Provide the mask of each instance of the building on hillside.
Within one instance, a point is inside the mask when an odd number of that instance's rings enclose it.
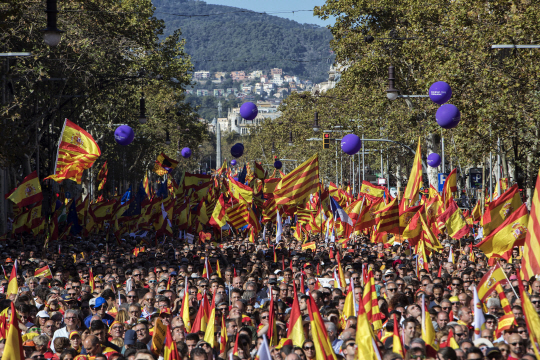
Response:
[[[280,77],[278,78],[274,78],[270,80],[270,82],[278,86],[282,86],[284,82],[282,78]]]
[[[265,75],[264,75],[260,77],[260,82],[263,83],[267,83],[268,81],[268,77]]]
[[[346,65],[337,64],[337,66],[331,65],[328,73],[329,74],[328,81],[318,84],[314,85],[311,89],[312,94],[324,93],[328,90],[334,88],[341,78],[341,74],[350,66]]]
[[[227,118],[228,122],[227,126],[225,125],[220,125],[221,129],[228,128],[228,131],[234,131],[242,135],[248,135],[250,132],[250,128],[257,125],[260,125],[264,119],[269,119],[272,121],[281,116],[281,112],[278,111],[278,105],[268,102],[258,101],[257,106],[259,111],[257,117],[252,121],[247,121],[240,116],[240,108],[228,109],[228,114]]]
[[[210,72],[208,71],[198,71],[194,72],[194,78],[197,79],[206,79],[210,78]]]
[[[238,93],[238,89],[236,88],[227,88],[226,90],[227,94],[232,94],[236,95]]]
[[[214,97],[219,97],[224,96],[225,91],[223,90],[225,89],[214,89],[213,92]]]
[[[254,80],[260,78],[263,74],[262,70],[255,70],[250,73],[248,78],[251,80]]]
[[[272,69],[271,69],[270,73],[272,76],[275,75],[283,75],[283,73],[282,69],[278,68],[274,68]]]
[[[214,74],[214,78],[219,79],[223,79],[225,78],[227,73],[225,72],[215,72]]]
[[[230,130],[229,127],[229,123],[228,118],[224,117],[226,118],[218,118],[217,121],[218,122],[220,126],[220,130],[223,132],[227,132]]]
[[[246,80],[246,76],[244,71],[235,71],[231,72],[231,77],[233,81],[242,81]]]
[[[197,89],[196,94],[198,96],[208,96],[209,92],[207,89]]]
[[[277,90],[277,92],[281,93],[285,92],[283,93],[289,93],[289,89],[286,87],[279,87]]]
[[[284,75],[286,76],[283,76],[284,81],[288,83],[294,83],[298,82],[298,77],[296,76]]]
[[[253,86],[242,86],[241,92],[242,91],[244,93],[249,94],[253,93]]]
[[[186,89],[186,93],[192,95],[194,92],[194,90],[190,89]]]

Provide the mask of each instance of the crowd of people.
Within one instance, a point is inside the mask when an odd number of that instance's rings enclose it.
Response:
[[[165,357],[163,350],[157,353],[152,343],[158,320],[169,329],[182,360],[210,360],[214,358],[254,359],[268,334],[270,318],[275,324],[270,349],[272,360],[321,360],[319,340],[314,338],[308,303],[313,300],[324,322],[325,333],[334,353],[324,355],[339,359],[355,360],[368,357],[357,349],[357,316],[343,316],[347,293],[353,290],[355,313],[362,307],[367,270],[372,270],[382,329],[375,329],[374,337],[380,358],[384,360],[414,359],[461,360],[535,360],[534,347],[530,340],[518,290],[519,248],[508,262],[501,258],[499,263],[509,279],[501,284],[514,317],[512,325],[498,332],[498,322],[506,313],[497,292],[493,292],[483,304],[485,321],[479,334],[474,334],[474,289],[490,268],[484,255],[470,246],[472,236],[458,241],[441,234],[442,251],[430,253],[428,269],[419,268],[415,253],[406,242],[371,243],[368,236],[355,236],[345,244],[328,242],[315,235],[309,239],[316,244],[315,249],[305,249],[292,235],[293,228],[286,227],[280,243],[274,248],[275,239],[268,230],[266,240],[260,236],[254,243],[233,237],[223,238],[220,243],[196,241],[192,244],[169,237],[156,247],[140,245],[140,239],[130,238],[122,247],[105,243],[102,237],[94,236],[88,241],[73,239],[62,242],[58,252],[36,246],[29,238],[22,242],[9,240],[3,248],[2,261],[6,277],[0,283],[4,294],[10,281],[11,268],[17,263],[18,292],[0,301],[0,310],[9,311],[12,302],[18,314],[25,358],[71,360],[82,357],[99,360],[154,360]],[[213,347],[204,330],[191,331],[204,300],[215,307]],[[305,341],[295,344],[288,336],[295,295],[298,301]],[[540,281],[523,281],[532,303],[540,312]],[[432,345],[422,339],[422,316],[430,316],[436,338]],[[334,277],[340,266],[348,285],[337,288]],[[36,270],[48,266],[52,277],[34,277]],[[186,326],[184,307],[188,309],[190,326]],[[5,352],[6,330],[0,348]],[[395,349],[397,333],[402,349]]]

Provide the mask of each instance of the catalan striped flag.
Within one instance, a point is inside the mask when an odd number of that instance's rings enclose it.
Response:
[[[234,229],[238,229],[246,225],[248,225],[249,207],[247,204],[237,204],[231,207],[226,210],[227,218],[229,223]]]
[[[539,260],[540,254],[540,174],[537,177],[534,194],[532,198],[532,204],[529,219],[527,235],[526,234],[521,264],[521,269],[523,278],[528,280],[532,278],[537,274],[540,274],[540,264]],[[540,339],[531,339],[531,340],[536,341]]]
[[[262,213],[263,217],[262,219],[263,223],[269,222],[273,222],[272,223],[277,221],[277,209],[278,211],[277,205],[273,196],[270,199],[266,200],[264,204],[263,203]]]
[[[143,186],[146,194],[149,200],[152,196],[150,186],[150,182],[148,177],[146,173],[143,182]]]
[[[25,177],[21,184],[14,190],[10,194],[7,198],[15,203],[20,208],[27,206],[42,200],[43,199],[43,195],[37,171],[32,172],[32,173]]]
[[[384,232],[396,234],[400,234],[399,223],[399,207],[397,198],[395,198],[387,205],[380,210],[374,213],[376,217],[377,227],[377,231],[380,233]]]
[[[421,138],[419,137],[417,148],[411,171],[409,178],[408,183],[403,195],[403,198],[409,200],[409,205],[415,203],[418,199],[418,195],[419,191],[422,186],[422,170],[421,147]]]
[[[367,316],[368,321],[373,325],[373,330],[376,331],[382,328],[382,314],[379,309],[378,300],[373,273],[373,271],[370,267],[367,274],[362,299],[363,306],[359,306],[364,308]]]
[[[99,183],[98,190],[102,190],[105,184],[107,179],[108,169],[107,165],[107,161],[105,161],[102,168],[99,172],[97,176],[97,182]]]
[[[444,184],[443,189],[442,198],[443,196],[444,207],[445,209],[449,206],[451,201],[453,198],[453,193],[457,191],[457,169],[454,168],[447,177]]]
[[[84,170],[89,169],[101,154],[100,149],[96,142],[90,134],[72,122],[66,119],[63,126],[58,147],[54,174],[44,179],[52,179],[57,182],[67,179],[75,181],[80,184]]]
[[[283,177],[278,185],[274,194],[276,199],[276,204],[281,205],[286,205],[303,204],[310,195],[318,191],[319,187],[319,167],[318,154],[315,154],[291,172]]]

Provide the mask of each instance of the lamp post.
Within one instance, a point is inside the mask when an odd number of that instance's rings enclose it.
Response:
[[[58,45],[61,40],[61,35],[62,31],[57,28],[57,12],[58,14],[57,5],[57,0],[47,0],[45,13],[47,14],[47,27],[42,30],[43,34],[44,42],[49,46],[54,47]]]
[[[318,112],[315,112],[314,117],[313,132],[317,133],[320,130],[318,120]]]
[[[274,155],[276,152],[276,150],[274,144],[274,140],[272,143],[271,153]]]
[[[387,98],[390,100],[394,100],[397,99],[398,95],[398,91],[395,87],[395,85],[394,66],[390,64],[389,68],[388,89],[386,90],[387,94]]]
[[[170,135],[168,130],[166,130],[166,136],[165,143],[166,145],[170,145],[171,144]]]
[[[293,146],[294,145],[292,135],[292,129],[289,133],[289,140],[288,144],[289,146]]]

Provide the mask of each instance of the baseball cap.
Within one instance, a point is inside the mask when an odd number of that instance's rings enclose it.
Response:
[[[135,345],[137,341],[137,335],[135,331],[133,330],[128,330],[125,332],[124,339],[124,345]]]
[[[80,336],[79,332],[77,331],[71,331],[69,334],[69,338],[70,340],[74,337],[72,336]]]
[[[94,307],[96,308],[101,306],[106,303],[106,301],[103,297],[99,297],[95,299],[95,302]]]
[[[304,264],[304,266],[302,267],[306,268],[314,265],[312,265],[312,264],[308,262],[309,263]]]
[[[95,306],[96,298],[93,298],[89,300],[89,307],[93,307]]]
[[[36,316],[42,318],[50,318],[49,314],[46,311],[42,310],[43,311],[39,311]]]

